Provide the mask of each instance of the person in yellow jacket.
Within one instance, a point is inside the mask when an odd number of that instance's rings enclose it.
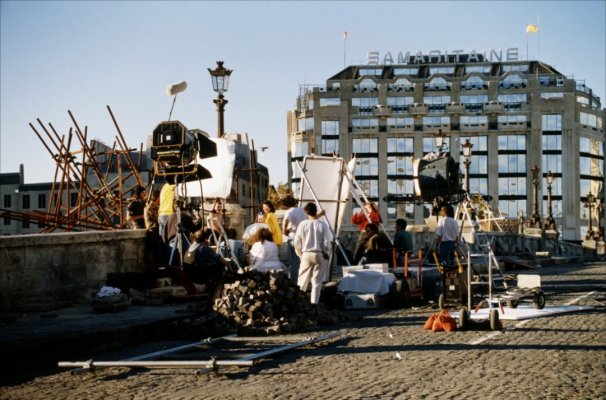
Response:
[[[161,238],[168,221],[168,217],[175,212],[174,202],[175,194],[175,186],[168,183],[165,183],[160,192],[160,199],[158,211],[158,218],[159,234]]]
[[[269,229],[272,234],[272,238],[274,243],[279,246],[283,243],[283,238],[281,229],[279,224],[275,215],[275,208],[269,199],[263,202],[262,206],[264,214],[264,220],[263,222],[269,226]]]

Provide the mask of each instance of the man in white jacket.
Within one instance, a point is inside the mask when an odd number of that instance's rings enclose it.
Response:
[[[323,278],[329,257],[332,237],[329,227],[325,222],[318,219],[318,214],[316,204],[312,203],[308,203],[303,209],[309,218],[298,225],[294,240],[295,251],[300,258],[301,262],[298,280],[298,285],[303,292],[306,291],[310,281],[312,286],[311,295],[311,304],[318,304],[320,297]]]

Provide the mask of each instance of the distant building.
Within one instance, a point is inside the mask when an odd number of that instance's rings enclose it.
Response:
[[[468,139],[473,145],[470,169],[470,192],[491,195],[493,208],[497,206],[507,218],[516,219],[520,212],[526,216],[532,215],[532,167],[537,165],[543,178],[539,186],[541,218],[543,222],[547,211],[547,187],[545,176],[549,170],[554,174],[552,211],[563,239],[581,240],[589,225],[587,208],[582,205],[589,193],[604,198],[604,110],[599,98],[584,82],[567,77],[541,61],[484,61],[483,56],[473,56],[460,55],[431,62],[432,57],[410,57],[397,65],[361,65],[349,66],[328,79],[325,84],[301,86],[295,109],[288,113],[288,144],[289,182],[296,194],[302,181],[295,163],[307,154],[328,155],[336,154],[348,160],[355,155],[357,159],[356,179],[369,198],[378,202],[381,214],[390,223],[397,218],[406,218],[410,224],[423,224],[431,205],[399,204],[383,201],[386,195],[413,194],[413,160],[435,150],[433,134],[440,129],[447,135],[447,143],[453,157],[462,161],[461,145]],[[598,226],[594,210],[593,227]],[[344,219],[356,208],[355,203]]]

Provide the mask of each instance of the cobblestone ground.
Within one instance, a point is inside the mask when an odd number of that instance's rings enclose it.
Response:
[[[286,353],[249,368],[225,367],[218,374],[194,375],[191,369],[135,370],[124,368],[101,369],[94,374],[73,375],[68,372],[39,377],[21,385],[0,388],[0,399],[341,399],[603,399],[606,393],[606,265],[597,263],[578,266],[563,266],[543,268],[540,272],[547,297],[547,306],[572,304],[594,306],[593,310],[520,321],[503,321],[504,330],[495,332],[485,330],[432,333],[422,329],[423,322],[436,310],[426,309],[412,309],[364,312],[352,312],[353,321],[313,332],[317,334],[338,331],[342,336],[325,343]]]

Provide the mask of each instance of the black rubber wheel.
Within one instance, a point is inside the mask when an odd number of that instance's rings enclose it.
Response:
[[[489,314],[490,326],[491,330],[496,331],[496,330],[500,330],[500,324],[498,310],[496,309],[491,309]]]
[[[507,303],[508,307],[513,309],[517,308],[519,303],[518,299],[509,299],[511,300],[507,300]]]
[[[466,307],[462,307],[459,311],[459,329],[462,330],[466,330],[469,324],[469,313]]]
[[[545,297],[543,293],[543,292],[538,291],[540,292],[535,293],[533,301],[534,308],[539,310],[544,308],[545,304]]]
[[[410,290],[406,281],[400,279],[395,281],[392,285],[390,292],[391,292],[391,298],[393,306],[397,308],[404,308],[410,306]]]
[[[440,294],[438,301],[439,308],[440,310],[445,308],[445,303],[444,294]]]

